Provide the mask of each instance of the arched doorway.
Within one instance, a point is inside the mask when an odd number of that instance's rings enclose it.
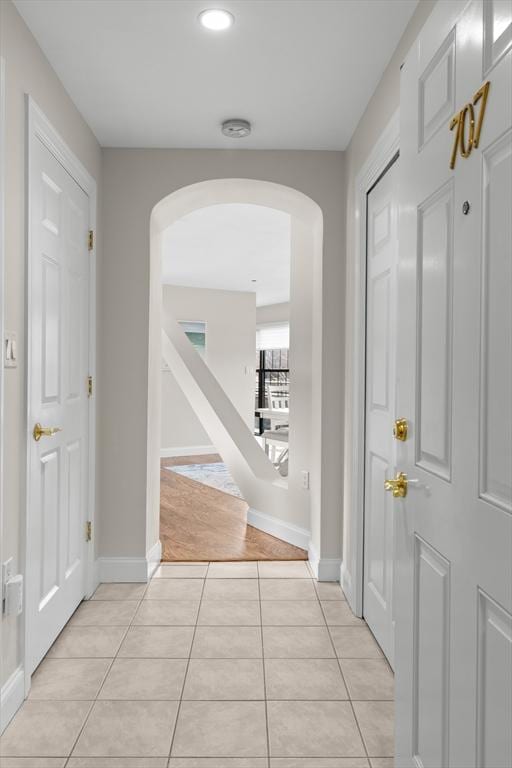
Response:
[[[160,383],[162,310],[161,303],[161,261],[164,231],[180,218],[197,209],[225,203],[242,203],[274,208],[289,214],[291,221],[291,260],[300,275],[292,286],[290,314],[291,336],[290,340],[291,356],[294,348],[306,348],[310,353],[301,356],[303,361],[294,390],[295,409],[301,413],[301,430],[290,434],[294,457],[286,489],[280,488],[276,497],[271,485],[257,496],[261,503],[250,521],[255,526],[286,540],[308,548],[320,507],[320,483],[316,473],[320,463],[320,418],[315,418],[321,399],[321,379],[314,375],[315,362],[321,360],[321,285],[323,222],[322,210],[313,200],[297,190],[270,182],[248,179],[218,179],[190,185],[174,192],[160,201],[151,213],[150,246],[150,318],[148,400],[148,447],[147,532],[149,545],[158,539],[159,497],[161,387]],[[305,469],[311,476],[311,491],[303,488],[302,473]]]

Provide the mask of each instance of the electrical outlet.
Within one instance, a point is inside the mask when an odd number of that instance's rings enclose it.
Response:
[[[310,475],[309,471],[305,470],[304,469],[301,473],[302,479],[302,485],[303,489],[308,490],[310,487]]]

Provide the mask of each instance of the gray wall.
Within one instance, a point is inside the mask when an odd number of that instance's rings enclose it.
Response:
[[[290,318],[290,302],[275,304],[256,307],[256,320],[257,324],[275,323],[284,322],[289,322]]]
[[[206,350],[205,361],[251,430],[254,422],[255,372],[251,373],[255,366],[255,340],[256,318],[255,293],[163,285],[163,312],[168,311],[176,320],[202,321],[206,323]],[[186,448],[211,445],[211,441],[171,372],[162,372],[162,402],[161,449]]]
[[[343,154],[338,152],[211,150],[139,150],[105,149],[103,153],[104,167],[104,239],[105,257],[102,273],[101,306],[109,321],[104,323],[99,348],[100,378],[97,389],[101,394],[98,442],[101,470],[99,494],[100,540],[101,554],[105,556],[145,556],[146,488],[148,468],[146,462],[148,370],[149,277],[149,227],[151,210],[160,200],[184,186],[210,179],[245,178],[271,181],[297,189],[314,200],[322,209],[324,220],[324,256],[318,279],[321,285],[325,323],[322,344],[325,354],[322,381],[324,409],[322,413],[321,488],[323,557],[340,557],[342,484],[343,386],[344,274],[344,219]],[[130,473],[125,471],[129,459]]]

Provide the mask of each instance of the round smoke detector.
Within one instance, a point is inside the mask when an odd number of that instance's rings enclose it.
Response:
[[[230,119],[222,122],[222,133],[226,136],[232,138],[242,138],[251,134],[251,125],[249,121],[241,119]]]

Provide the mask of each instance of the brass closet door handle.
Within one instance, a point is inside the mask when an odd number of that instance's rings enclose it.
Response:
[[[407,494],[408,482],[407,475],[402,472],[399,472],[394,479],[385,479],[384,486],[386,491],[391,491],[394,498],[404,498]]]
[[[36,442],[40,440],[42,436],[52,437],[58,432],[63,430],[59,427],[43,427],[38,421],[33,428],[33,437]]]

